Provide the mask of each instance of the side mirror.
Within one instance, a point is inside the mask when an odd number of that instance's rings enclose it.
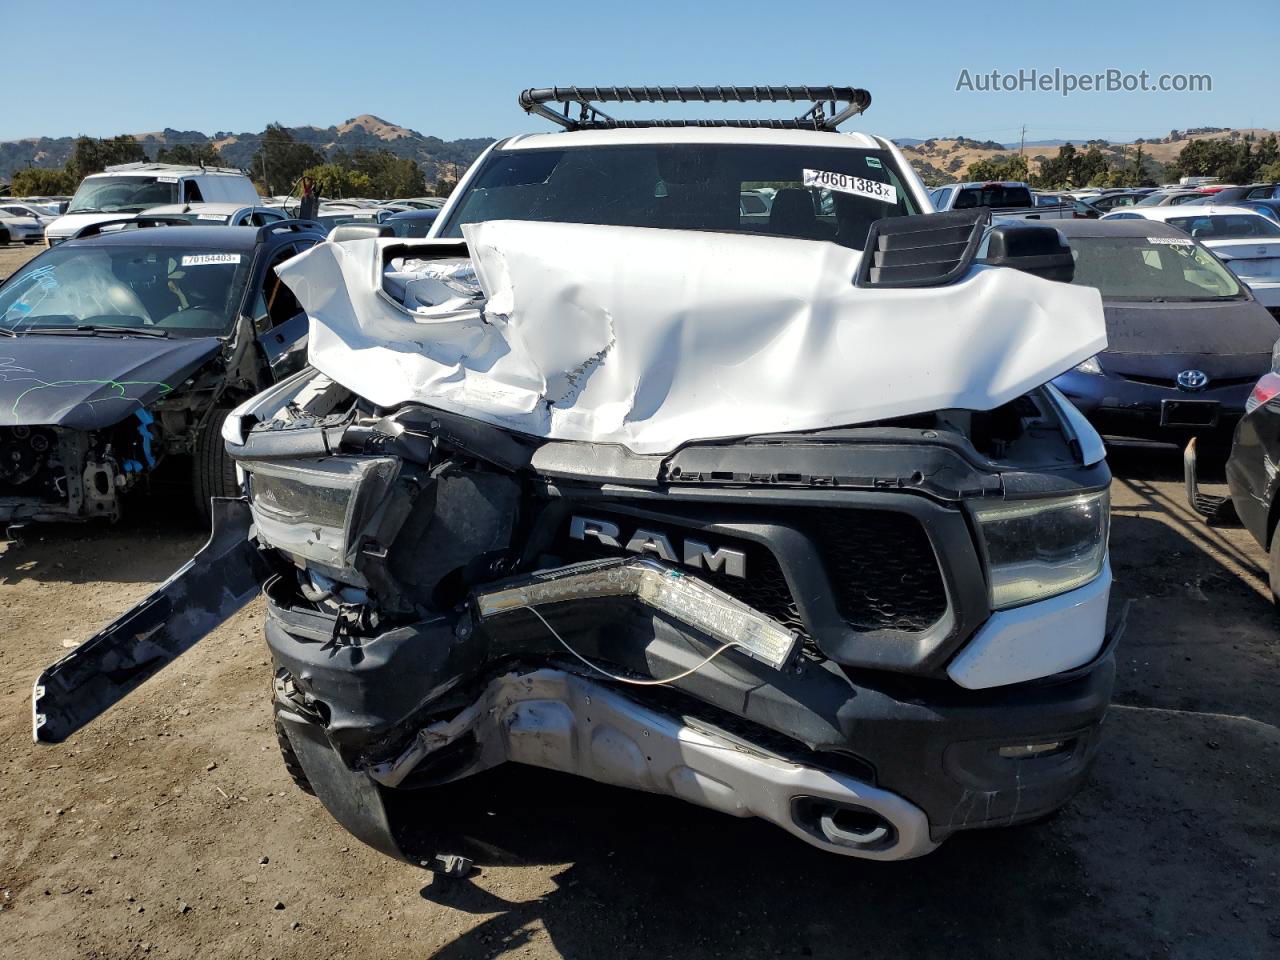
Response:
[[[1030,224],[1023,225],[1003,224],[993,228],[989,233],[985,261],[987,265],[1009,267],[1033,274],[1044,279],[1067,283],[1073,280],[1075,263],[1069,246],[1063,236],[1053,226]]]

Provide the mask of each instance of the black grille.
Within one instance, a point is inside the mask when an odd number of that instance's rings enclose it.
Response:
[[[948,607],[945,589],[933,549],[921,524],[909,515],[882,511],[793,509],[767,519],[799,527],[814,540],[828,576],[839,614],[853,629],[917,632],[927,629],[943,615]],[[722,573],[698,570],[697,577],[804,635],[808,633],[776,555],[758,542],[708,535],[715,546],[729,546],[744,553],[749,580]],[[568,562],[619,556],[620,551],[593,540],[572,540],[565,532],[556,542],[556,552]],[[681,528],[671,520],[640,522],[642,526],[678,535]],[[634,518],[593,512],[592,516],[618,523],[626,531],[638,525]]]
[[[905,514],[876,511],[831,510],[811,513],[806,530],[819,546],[841,615],[853,628],[917,632],[931,627],[947,610],[946,592],[932,546],[920,522]]]

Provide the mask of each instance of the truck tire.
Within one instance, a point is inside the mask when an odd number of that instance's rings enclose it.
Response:
[[[304,792],[314,796],[315,793],[300,763],[283,725],[278,718],[274,718],[274,727],[277,741],[286,771],[295,785]]]
[[[241,495],[236,478],[234,461],[226,452],[221,433],[223,424],[230,411],[227,407],[215,410],[196,439],[192,465],[195,506],[199,517],[206,522],[210,522],[211,514],[210,498],[215,497],[235,497]]]
[[[10,242],[11,238],[7,228],[0,227],[0,246],[7,246]]]

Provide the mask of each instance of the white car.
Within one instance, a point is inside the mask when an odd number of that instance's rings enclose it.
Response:
[[[52,246],[69,238],[87,226],[108,220],[127,218],[159,205],[177,203],[229,202],[241,205],[256,205],[260,198],[250,179],[239,169],[158,163],[139,162],[111,166],[101,173],[88,176],[81,182],[65,213],[47,228],[45,235],[48,245]]]
[[[260,226],[286,219],[287,215],[277,208],[259,205],[244,205],[237,203],[193,203],[162,205],[146,209],[143,215],[182,217],[197,225]]]
[[[1106,220],[1143,218],[1165,222],[1182,230],[1206,246],[1225,263],[1240,280],[1247,284],[1258,300],[1280,319],[1280,225],[1255,211],[1241,206],[1196,204],[1175,206],[1130,207],[1101,218]]]
[[[0,235],[0,240],[6,243],[11,242],[20,242],[31,244],[40,242],[45,234],[45,224],[34,216],[24,213],[15,214],[0,207],[0,227],[5,233]]]

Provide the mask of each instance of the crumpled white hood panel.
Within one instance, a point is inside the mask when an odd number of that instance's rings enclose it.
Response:
[[[404,241],[375,239],[321,244],[278,269],[311,317],[310,361],[321,372],[382,407],[415,401],[541,437],[622,444],[639,454],[666,453],[689,441],[847,425],[947,408],[990,409],[1013,399],[1102,350],[1107,345],[1101,300],[1093,289],[1046,281],[1009,269],[977,268],[964,281],[944,287],[897,290],[859,289],[852,284],[860,253],[829,243],[733,234],[495,220],[463,227],[487,303],[483,316],[473,309],[411,312],[382,292],[382,247]],[[424,258],[449,241],[420,241],[414,245]]]

